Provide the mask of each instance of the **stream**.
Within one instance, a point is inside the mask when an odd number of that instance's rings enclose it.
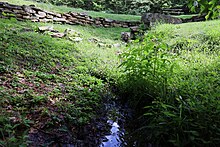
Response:
[[[119,147],[126,146],[127,144],[125,135],[126,131],[125,127],[126,119],[131,118],[131,111],[128,107],[121,105],[123,104],[117,103],[115,101],[109,100],[106,104],[105,103],[107,115],[106,113],[107,119],[106,125],[110,126],[110,127],[107,134],[103,137],[99,146],[100,147]]]
[[[128,144],[129,132],[128,130],[129,120],[132,120],[132,110],[125,104],[120,102],[120,98],[110,92],[106,93],[103,98],[103,105],[101,109],[97,113],[98,115],[92,120],[90,124],[78,128],[74,135],[72,135],[72,131],[66,131],[58,130],[55,128],[49,133],[43,130],[40,130],[29,134],[29,138],[32,143],[30,146],[35,147],[39,146],[43,144],[49,147],[117,147],[132,146]]]

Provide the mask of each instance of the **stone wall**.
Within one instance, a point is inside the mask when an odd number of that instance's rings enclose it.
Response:
[[[126,28],[134,26],[138,26],[141,22],[137,21],[120,21],[103,18],[101,17],[97,18],[93,18],[84,13],[69,12],[64,14],[62,14],[46,11],[36,7],[33,5],[28,6],[26,5],[21,6],[15,5],[10,4],[5,2],[0,2],[0,17],[3,18],[7,18],[14,17],[18,20],[29,20],[33,22],[50,22],[63,23],[73,25],[91,25],[101,27],[122,27]]]

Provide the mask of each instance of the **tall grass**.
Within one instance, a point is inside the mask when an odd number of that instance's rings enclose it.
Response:
[[[218,21],[211,21],[211,22],[184,24],[185,25],[162,25],[157,27],[148,34],[143,41],[129,48],[122,56],[124,61],[122,64],[125,73],[122,77],[122,84],[124,88],[124,92],[127,92],[128,97],[132,104],[136,104],[136,110],[140,112],[142,116],[140,120],[142,122],[136,133],[139,138],[139,146],[143,146],[146,142],[154,145],[185,146],[216,146],[220,145],[220,116],[219,118],[220,110],[219,104],[220,92],[220,55],[219,51],[220,43],[220,37]]]

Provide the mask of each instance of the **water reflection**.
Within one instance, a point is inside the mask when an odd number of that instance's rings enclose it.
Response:
[[[123,139],[124,131],[122,128],[120,128],[119,124],[116,122],[112,120],[108,120],[108,122],[107,122],[111,127],[110,134],[105,136],[105,140],[104,138],[100,146],[98,147],[120,147],[125,145],[125,143]]]

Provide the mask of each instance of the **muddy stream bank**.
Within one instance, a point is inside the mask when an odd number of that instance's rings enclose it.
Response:
[[[120,98],[110,92],[108,92],[104,95],[103,100],[102,109],[98,111],[98,115],[91,122],[91,123],[87,125],[77,129],[76,133],[73,135],[71,130],[67,131],[58,130],[57,128],[51,129],[53,133],[47,133],[46,131],[42,130],[37,131],[37,133],[33,133],[29,134],[29,139],[32,143],[28,145],[32,147],[38,146],[42,146],[61,147],[118,147],[131,146],[129,142],[128,146],[128,141],[130,134],[129,130],[132,125],[130,123],[133,117],[133,111],[129,108],[127,104],[123,103]]]

